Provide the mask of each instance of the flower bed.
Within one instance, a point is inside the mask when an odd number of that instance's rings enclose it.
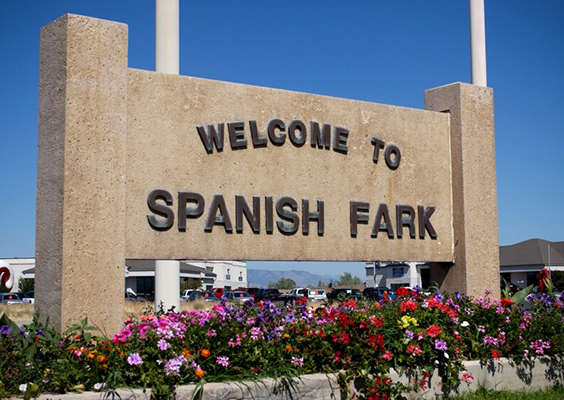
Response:
[[[475,377],[464,365],[465,360],[493,360],[504,357],[517,362],[524,362],[538,356],[561,357],[564,353],[564,317],[561,300],[549,295],[537,295],[528,311],[489,296],[473,299],[459,295],[448,296],[437,291],[427,292],[399,290],[395,299],[385,299],[380,302],[364,302],[346,301],[314,310],[303,304],[284,308],[267,301],[237,305],[221,303],[208,310],[143,316],[125,320],[124,329],[112,338],[93,337],[85,319],[61,335],[35,321],[20,329],[4,318],[0,322],[0,397],[20,393],[32,397],[41,392],[56,392],[112,389],[118,387],[150,387],[154,398],[169,398],[179,385],[196,384],[196,393],[207,382],[258,380],[266,377],[275,378],[281,387],[294,385],[291,378],[314,373],[336,373],[338,383],[344,391],[355,388],[360,399],[398,398],[408,391],[427,390],[431,376],[445,388],[472,385]],[[391,369],[408,379],[392,381],[389,376]]]

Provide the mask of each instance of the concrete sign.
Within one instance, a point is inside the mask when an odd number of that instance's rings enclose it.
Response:
[[[123,24],[67,14],[42,29],[41,40],[36,256],[37,306],[61,329],[87,314],[98,325],[116,331],[123,319],[124,259],[352,260],[357,261],[415,260],[436,262],[436,282],[463,292],[482,291],[484,281],[498,284],[497,229],[492,94],[490,89],[458,83],[426,92],[427,111],[131,69],[127,68],[127,27]]]
[[[126,217],[126,250],[128,258],[284,260],[374,260],[417,259],[436,261],[453,261],[449,115],[440,113],[186,77],[131,70],[128,81]]]

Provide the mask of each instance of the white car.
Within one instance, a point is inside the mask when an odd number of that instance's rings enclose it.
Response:
[[[325,289],[309,289],[308,292],[308,299],[312,301],[327,301],[327,295],[326,297]]]
[[[308,288],[294,288],[287,294],[296,296],[298,298],[303,297],[308,295]]]

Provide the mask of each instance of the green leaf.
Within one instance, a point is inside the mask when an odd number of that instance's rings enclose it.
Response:
[[[520,305],[532,291],[535,285],[531,285],[517,292],[513,295],[510,300],[514,302],[516,305]]]
[[[13,335],[20,331],[20,327],[15,323],[8,317],[4,314],[2,314],[2,316],[0,318],[0,326],[7,325],[9,326],[11,330],[11,334]]]

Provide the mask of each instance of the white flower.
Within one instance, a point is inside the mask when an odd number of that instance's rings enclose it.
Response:
[[[444,352],[444,357],[447,359],[449,359],[449,356],[447,352]]]
[[[467,327],[469,326],[469,322],[467,321],[463,321],[460,325],[463,327]]]
[[[105,383],[97,383],[95,384],[94,385],[94,390],[98,391],[103,389],[105,387]]]
[[[23,392],[25,392],[27,389],[27,384],[22,384],[19,386],[19,390]]]
[[[434,361],[435,365],[439,365],[440,362],[437,360]]]

